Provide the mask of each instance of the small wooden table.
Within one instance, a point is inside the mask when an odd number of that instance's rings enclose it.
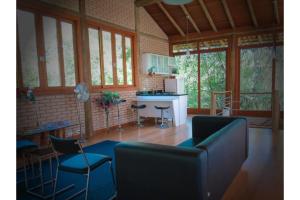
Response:
[[[18,131],[17,135],[21,138],[29,138],[34,141],[41,146],[45,146],[49,144],[48,139],[48,134],[53,135],[58,137],[65,138],[65,129],[73,126],[80,125],[77,123],[73,123],[67,120],[65,120],[63,121],[49,122],[45,124],[40,125],[39,127],[31,128],[26,130]]]

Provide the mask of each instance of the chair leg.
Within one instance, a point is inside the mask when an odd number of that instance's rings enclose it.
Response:
[[[23,154],[22,156],[23,158],[23,162],[24,174],[25,178],[24,176],[25,180],[25,187],[27,191],[28,185],[27,168],[26,159],[26,158],[25,154]]]
[[[85,200],[87,200],[89,188],[89,182],[90,170],[88,170],[87,179],[86,192],[85,196]]]
[[[43,176],[42,165],[41,158],[39,158],[39,167],[40,179],[42,191],[43,195],[44,193],[44,183]]]
[[[54,182],[55,180],[54,185],[54,189],[53,196],[53,200],[55,200],[56,194],[56,190],[58,178],[58,172],[59,170],[57,165],[56,175],[55,179]]]

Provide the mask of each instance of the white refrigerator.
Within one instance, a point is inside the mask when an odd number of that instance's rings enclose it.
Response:
[[[184,79],[182,78],[177,78],[175,79],[164,79],[165,83],[165,92],[174,92],[178,94],[183,94],[185,93],[184,88]]]

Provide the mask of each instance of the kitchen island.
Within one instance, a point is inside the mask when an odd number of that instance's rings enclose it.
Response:
[[[187,94],[183,94],[160,92],[138,92],[136,93],[137,99],[137,104],[140,105],[145,104],[147,108],[139,110],[139,112],[140,116],[147,117],[161,118],[161,111],[155,108],[155,106],[170,106],[170,108],[164,111],[164,116],[170,120],[173,119],[175,126],[179,126],[183,124],[185,124],[187,116]]]

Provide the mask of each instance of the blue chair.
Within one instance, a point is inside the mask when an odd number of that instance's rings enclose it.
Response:
[[[68,199],[71,199],[85,191],[85,200],[87,200],[88,194],[89,184],[89,180],[90,172],[100,166],[108,162],[110,166],[114,187],[115,183],[114,174],[112,166],[112,158],[104,155],[92,153],[87,153],[83,152],[82,147],[78,140],[72,139],[65,139],[59,138],[49,135],[51,142],[53,150],[54,150],[57,161],[57,168],[55,181],[53,198],[54,200],[56,195],[62,190],[56,192],[57,183],[58,179],[58,172],[59,170],[72,173],[81,174],[85,175],[87,178],[86,187],[69,197]],[[59,153],[65,154],[68,157],[64,159],[59,159],[58,154]]]

